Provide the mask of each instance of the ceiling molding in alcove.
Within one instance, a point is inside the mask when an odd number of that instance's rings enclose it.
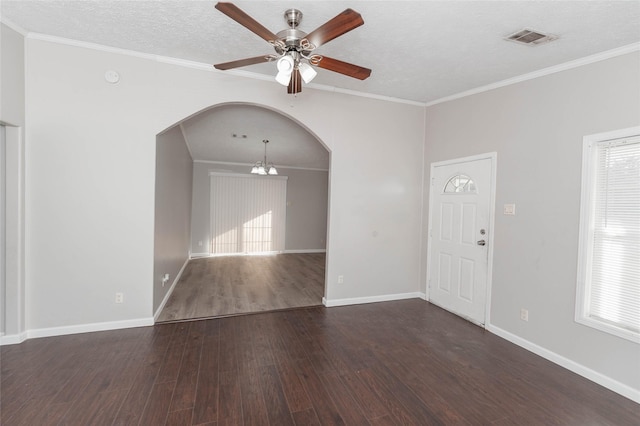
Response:
[[[266,139],[270,140],[268,150],[269,161],[274,163],[278,167],[284,167],[325,170],[329,169],[329,152],[317,138],[302,126],[287,116],[267,108],[248,104],[228,104],[218,106],[199,112],[180,123],[186,143],[194,161],[201,162],[210,162],[250,164],[263,158],[264,148],[262,141]]]

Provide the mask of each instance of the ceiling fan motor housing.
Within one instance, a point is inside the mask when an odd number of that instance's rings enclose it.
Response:
[[[285,19],[290,28],[281,31],[276,34],[279,40],[273,45],[278,54],[282,55],[288,52],[295,52],[307,54],[308,52],[303,45],[302,41],[307,35],[307,33],[297,29],[297,27],[300,23],[303,15],[302,12],[296,9],[287,9],[284,14]],[[298,60],[298,55],[294,59]]]
[[[292,50],[296,49],[297,50],[300,46],[300,42],[307,34],[304,32],[293,28],[284,30],[277,33],[278,38],[282,41],[287,48],[287,50]]]

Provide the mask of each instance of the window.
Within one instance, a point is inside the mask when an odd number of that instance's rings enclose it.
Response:
[[[444,189],[444,193],[476,193],[476,187],[475,183],[469,176],[462,174],[458,174],[449,179],[445,185]]]
[[[640,343],[640,127],[604,134],[584,137],[581,213],[576,318],[578,322]]]

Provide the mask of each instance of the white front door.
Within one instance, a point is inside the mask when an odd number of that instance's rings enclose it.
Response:
[[[492,175],[495,162],[495,154],[483,157],[450,161],[432,164],[431,170],[429,239],[430,245],[428,268],[429,301],[476,323],[484,326],[487,300],[489,247],[493,213],[493,179]]]

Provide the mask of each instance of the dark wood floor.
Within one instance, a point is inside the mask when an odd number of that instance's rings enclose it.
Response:
[[[200,321],[163,324],[152,327],[29,340],[20,345],[1,347],[1,423],[5,425],[228,425],[340,425],[443,424],[496,425],[640,425],[640,406],[419,299],[326,309],[320,307]]]
[[[168,301],[158,318],[158,322],[163,322],[199,318],[207,318],[320,305],[324,294],[325,262],[326,257],[324,253],[303,253],[301,254],[284,254],[261,256],[229,256],[194,259],[190,260]]]

